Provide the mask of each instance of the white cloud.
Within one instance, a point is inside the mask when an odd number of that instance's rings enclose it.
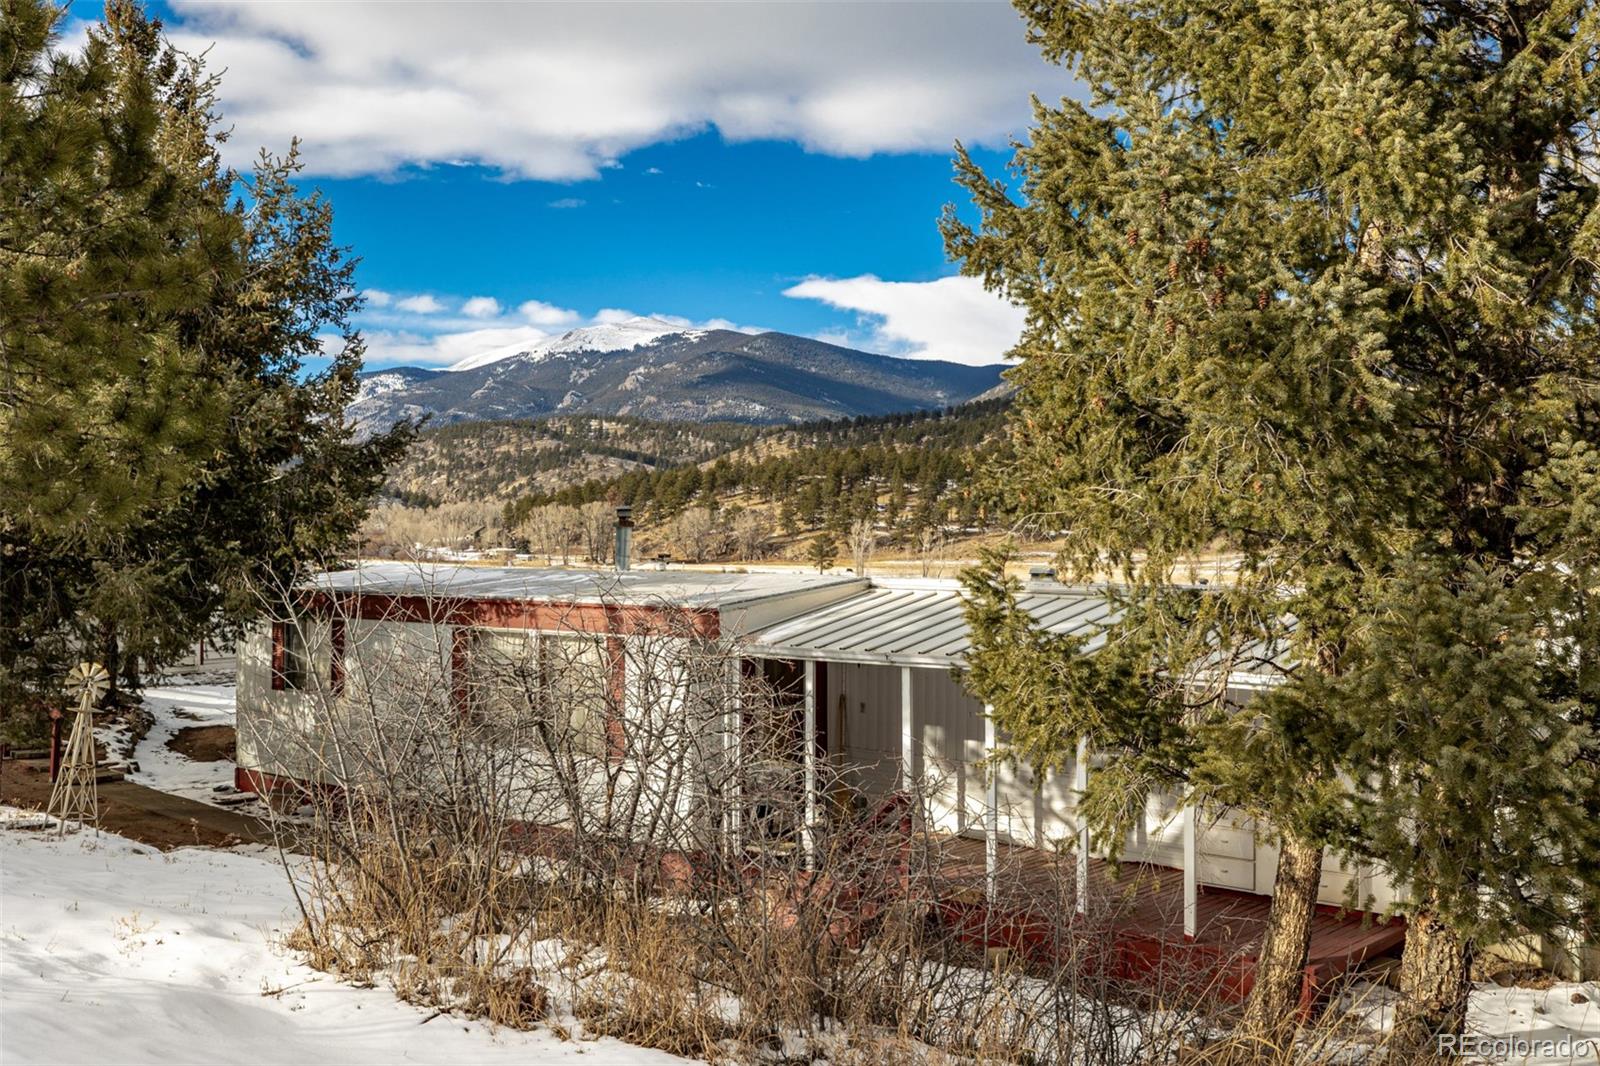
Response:
[[[500,315],[501,307],[497,299],[487,296],[476,296],[467,300],[462,304],[461,313],[472,318],[494,318]]]
[[[837,308],[858,312],[869,332],[868,348],[911,358],[940,359],[969,364],[998,363],[1017,341],[1024,323],[1024,311],[997,295],[986,291],[978,279],[958,275],[927,282],[888,282],[870,274],[849,278],[809,278],[785,290],[785,296],[818,300]],[[832,340],[846,336],[836,331],[824,338]]]
[[[435,314],[446,310],[445,305],[433,296],[428,294],[420,294],[395,301],[394,306],[399,310],[416,314]]]
[[[571,197],[567,197],[548,202],[547,206],[554,209],[575,209],[585,206],[587,201],[579,198]]]
[[[577,312],[537,300],[529,300],[520,304],[517,309],[518,314],[532,324],[544,326],[569,326],[578,322],[581,317]]]
[[[368,306],[381,308],[389,306],[393,299],[392,295],[384,290],[374,289],[367,289],[362,292]]]
[[[222,109],[235,132],[228,145],[234,163],[248,163],[262,145],[281,152],[299,134],[310,171],[338,175],[386,173],[406,165],[476,162],[522,177],[556,180],[590,179],[630,150],[715,127],[728,140],[785,139],[825,153],[858,157],[883,151],[948,150],[953,139],[999,146],[1029,123],[1029,92],[1051,97],[1073,90],[1068,74],[1041,61],[1010,6],[998,3],[904,4],[402,4],[388,5],[285,3],[262,0],[177,0],[169,34],[192,53],[210,48],[211,70],[227,70],[221,84]]]
[[[470,358],[480,363],[522,352],[539,341],[574,328],[590,326],[613,326],[645,317],[682,329],[720,329],[761,332],[720,318],[701,321],[669,314],[642,315],[623,308],[604,308],[589,316],[539,300],[527,300],[508,311],[493,297],[472,297],[460,302],[460,314],[444,315],[447,304],[429,293],[398,298],[386,293],[383,303],[369,304],[357,320],[367,344],[366,361],[370,368],[384,365],[449,366]]]
[[[389,365],[409,365],[429,367],[447,366],[470,357],[490,354],[512,355],[549,336],[549,331],[532,326],[496,326],[431,335],[397,330],[363,331],[367,345],[366,362],[368,366]]]

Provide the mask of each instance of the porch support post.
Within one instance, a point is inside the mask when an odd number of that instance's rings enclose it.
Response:
[[[997,746],[996,725],[993,716],[993,706],[985,704],[985,725],[984,754],[985,759],[987,814],[985,829],[986,898],[991,902],[995,900],[998,877],[998,776],[996,766],[990,761]]]
[[[813,866],[815,859],[815,829],[817,817],[817,796],[818,774],[816,745],[817,739],[817,726],[816,717],[818,702],[816,687],[816,662],[808,658],[804,661],[803,752],[804,784],[804,824],[802,828],[802,841],[807,867]]]
[[[728,664],[728,720],[725,736],[725,800],[729,805],[727,811],[727,829],[731,845],[736,854],[741,851],[743,793],[742,764],[743,711],[742,700],[742,660],[736,657]]]
[[[1078,914],[1086,914],[1088,907],[1090,868],[1090,833],[1083,811],[1083,799],[1087,785],[1089,750],[1087,737],[1078,739],[1073,768],[1073,785],[1076,797],[1076,816],[1079,824],[1076,861],[1076,910]]]
[[[1194,804],[1190,802],[1184,805],[1182,822],[1183,842],[1184,935],[1187,940],[1193,940],[1197,933],[1198,903],[1197,868],[1197,816]]]
[[[913,791],[915,785],[914,718],[912,691],[912,667],[902,666],[900,670],[901,692],[900,698],[901,722],[901,752],[902,758],[900,783],[901,789],[909,794]]]

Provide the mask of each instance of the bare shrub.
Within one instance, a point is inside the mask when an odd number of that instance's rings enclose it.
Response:
[[[1216,1046],[1228,1019],[1219,963],[1171,951],[1129,975],[1118,893],[1100,893],[1078,914],[1077,857],[1007,850],[992,877],[968,842],[927,833],[930,780],[889,796],[852,795],[849,769],[807,750],[796,694],[753,669],[737,641],[714,633],[694,612],[622,601],[563,609],[536,620],[539,632],[454,627],[460,607],[443,594],[383,618],[342,616],[347,650],[339,683],[319,674],[303,693],[298,720],[241,721],[241,744],[255,760],[303,783],[277,804],[297,814],[279,823],[310,860],[294,868],[305,920],[292,942],[318,966],[357,981],[388,981],[408,1000],[520,1027],[578,1028],[713,1061],[825,1057],[834,1062],[975,1061],[1090,1064],[1229,1061]],[[1277,1060],[1312,1063],[1370,1049],[1368,1037],[1322,1025]],[[611,632],[592,633],[596,609]]]

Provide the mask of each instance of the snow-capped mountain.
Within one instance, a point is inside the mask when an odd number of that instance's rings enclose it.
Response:
[[[573,329],[530,345],[505,346],[474,354],[444,369],[451,371],[471,370],[514,356],[520,356],[530,362],[550,355],[578,351],[611,352],[630,350],[670,335],[696,336],[706,331],[686,330],[681,326],[656,317],[638,316],[623,321]]]
[[[579,413],[623,414],[660,420],[782,423],[933,408],[964,402],[999,385],[1001,365],[978,367],[935,361],[891,358],[778,332],[750,334],[729,330],[686,329],[660,319],[636,318],[621,322],[575,329],[529,346],[479,353],[442,370],[402,367],[378,369],[365,375],[349,413],[361,425],[373,428],[427,415],[434,424]]]

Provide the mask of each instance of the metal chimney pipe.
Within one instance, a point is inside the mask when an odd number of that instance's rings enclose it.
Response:
[[[615,568],[619,572],[627,572],[630,567],[631,536],[633,525],[630,505],[621,505],[616,508]]]

